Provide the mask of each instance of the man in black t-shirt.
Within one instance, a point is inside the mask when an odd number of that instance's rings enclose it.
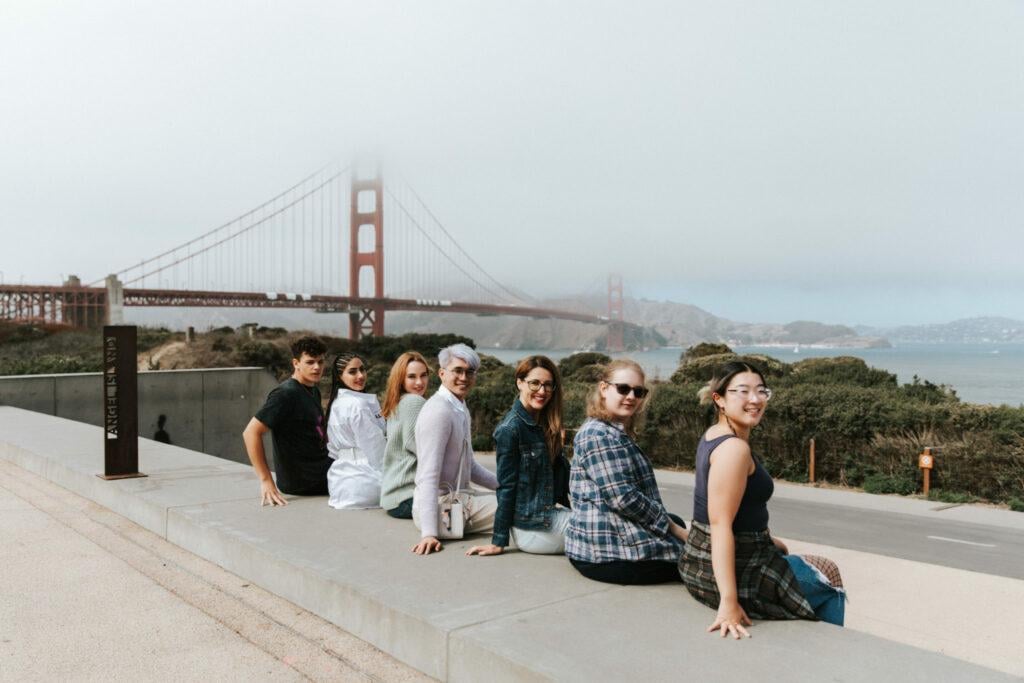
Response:
[[[270,392],[264,405],[250,421],[243,433],[247,453],[260,481],[262,505],[286,505],[288,501],[280,494],[309,495],[328,495],[326,475],[332,461],[327,454],[324,443],[325,423],[318,385],[324,369],[326,348],[322,341],[314,337],[303,337],[292,345],[293,375]],[[276,486],[267,464],[262,435],[271,431],[275,452]]]

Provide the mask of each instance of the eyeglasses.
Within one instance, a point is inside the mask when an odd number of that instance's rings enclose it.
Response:
[[[537,393],[542,388],[548,393],[552,393],[557,385],[553,382],[549,381],[544,382],[535,379],[533,380],[526,380],[526,383],[531,393]]]
[[[607,383],[616,388],[617,393],[624,397],[628,396],[632,392],[636,399],[643,399],[649,392],[648,388],[641,386],[634,386],[624,383]]]
[[[748,387],[740,387],[727,389],[727,392],[735,394],[742,400],[749,400],[752,390]],[[761,400],[766,401],[770,400],[773,394],[772,390],[767,387],[760,387],[752,391],[756,393]]]
[[[445,370],[452,373],[457,377],[464,377],[470,379],[474,378],[477,374],[477,370],[471,368],[459,366],[461,367],[447,368]]]

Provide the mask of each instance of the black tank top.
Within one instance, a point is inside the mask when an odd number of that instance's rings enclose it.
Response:
[[[732,526],[734,532],[761,531],[767,529],[769,516],[766,504],[774,492],[774,485],[771,477],[758,459],[754,457],[755,471],[748,476],[745,490]],[[709,525],[707,492],[710,463],[710,456],[715,448],[729,438],[734,438],[733,434],[727,434],[708,441],[703,435],[697,446],[693,520]]]

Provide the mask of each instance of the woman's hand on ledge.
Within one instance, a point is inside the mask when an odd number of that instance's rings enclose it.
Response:
[[[504,547],[498,546],[491,544],[486,545],[474,546],[465,552],[467,556],[478,555],[482,556],[493,555],[498,555],[503,553]]]
[[[741,606],[737,603],[729,603],[721,602],[714,623],[706,630],[710,633],[719,630],[722,638],[731,633],[735,640],[744,637],[751,637],[743,625],[751,626],[752,622]]]

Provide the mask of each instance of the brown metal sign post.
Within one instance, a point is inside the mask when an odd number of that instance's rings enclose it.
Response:
[[[930,489],[930,472],[934,465],[934,458],[931,447],[925,447],[923,452],[919,456],[918,466],[923,471],[923,495],[928,497]]]
[[[103,392],[104,428],[104,449],[105,461],[104,474],[98,476],[106,480],[141,477],[147,476],[138,471],[137,331],[135,326],[103,326],[104,388]]]

